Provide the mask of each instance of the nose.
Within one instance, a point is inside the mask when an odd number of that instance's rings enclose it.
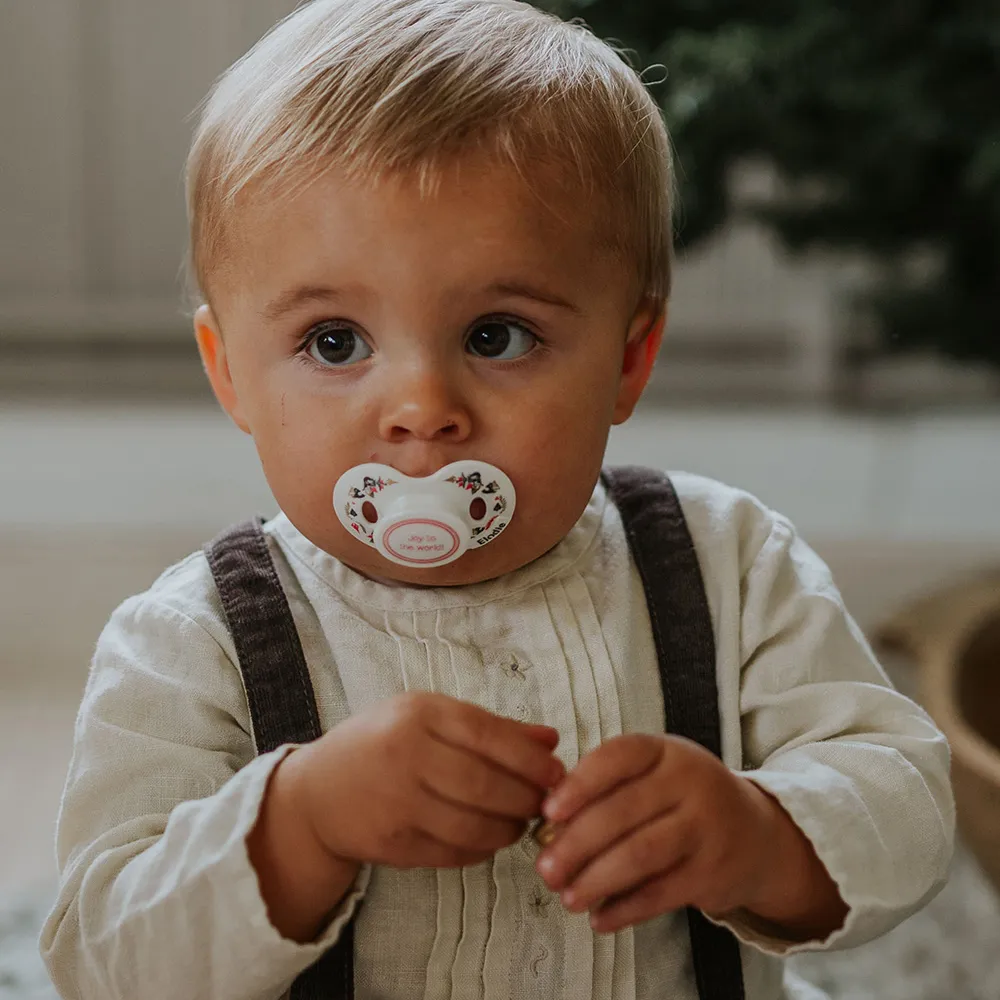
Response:
[[[422,369],[410,372],[405,378],[396,379],[388,391],[379,422],[379,436],[388,443],[401,443],[407,440],[458,442],[468,439],[472,428],[472,419],[468,408],[455,388],[443,374]]]

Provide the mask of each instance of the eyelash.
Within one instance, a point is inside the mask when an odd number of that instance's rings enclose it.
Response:
[[[506,369],[518,368],[530,363],[547,350],[547,343],[537,332],[532,325],[520,318],[505,314],[488,314],[477,319],[469,328],[470,333],[479,325],[490,322],[504,322],[519,326],[529,333],[535,340],[535,346],[526,354],[516,359],[493,362]],[[349,365],[341,369],[321,365],[310,356],[308,350],[313,341],[320,335],[323,327],[332,324],[350,329],[360,336],[353,324],[347,321],[333,320],[324,320],[311,326],[299,343],[295,351],[296,359],[307,366],[328,373],[337,373],[342,370],[348,370]],[[486,362],[492,359],[480,358]]]

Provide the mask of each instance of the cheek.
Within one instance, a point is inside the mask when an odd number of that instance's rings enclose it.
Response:
[[[248,350],[245,342],[232,343],[229,353],[229,365],[233,388],[239,401],[241,411],[249,426],[254,439],[270,434],[275,421],[274,365],[268,358]]]
[[[620,363],[611,357],[601,358],[602,365],[587,365],[570,377],[561,378],[558,383],[533,400],[531,404],[519,409],[518,419],[527,434],[537,439],[539,448],[545,452],[572,458],[574,454],[592,456],[595,450],[603,453],[617,395],[618,379],[609,376]]]
[[[338,462],[343,459],[346,449],[342,424],[331,412],[328,401],[303,392],[293,384],[283,384],[281,379],[271,378],[253,399],[253,411],[249,416],[254,441],[265,476],[280,506],[287,511],[318,506],[325,509],[337,474]]]
[[[255,440],[271,453],[286,449],[296,452],[321,438],[328,421],[323,419],[324,410],[329,410],[329,404],[307,389],[299,365],[293,360],[282,359],[269,364],[239,372],[241,400],[246,396],[244,404]]]
[[[512,467],[518,478],[518,488],[537,528],[557,536],[569,529],[578,518],[588,502],[600,471],[607,442],[615,392],[607,386],[607,379],[595,379],[590,382],[573,381],[573,391],[566,391],[567,383],[530,406],[518,407],[513,417],[518,424],[505,449],[510,458]]]

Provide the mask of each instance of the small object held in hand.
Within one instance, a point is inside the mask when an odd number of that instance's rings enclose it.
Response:
[[[550,845],[555,839],[558,834],[560,828],[559,824],[543,821],[538,824],[533,831],[533,836],[536,842],[540,847],[544,848]]]

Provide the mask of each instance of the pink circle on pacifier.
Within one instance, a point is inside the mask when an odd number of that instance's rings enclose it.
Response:
[[[394,523],[382,536],[383,545],[398,559],[416,565],[432,565],[451,558],[458,550],[461,544],[461,540],[457,532],[451,527],[441,522],[421,519],[411,519]]]

